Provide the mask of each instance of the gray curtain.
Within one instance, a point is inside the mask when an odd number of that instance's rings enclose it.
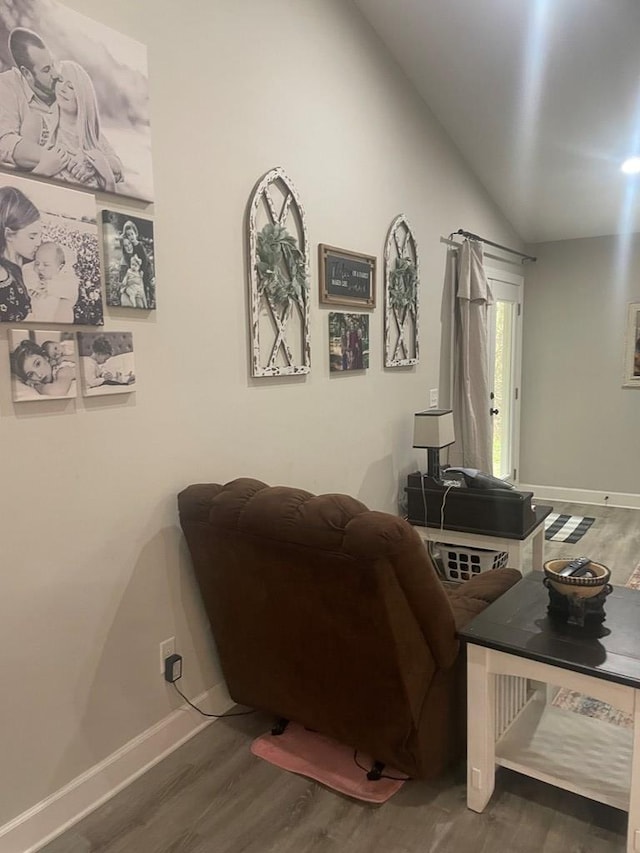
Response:
[[[453,368],[452,401],[456,442],[450,449],[449,464],[479,469],[492,474],[492,426],[490,414],[488,355],[488,306],[493,300],[488,280],[484,271],[482,242],[466,240],[457,251],[449,253],[446,287],[453,316]]]

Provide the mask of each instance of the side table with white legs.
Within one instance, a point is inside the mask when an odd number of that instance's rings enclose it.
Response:
[[[500,766],[629,812],[626,853],[640,853],[640,591],[616,586],[605,602],[606,621],[583,630],[549,618],[547,612],[548,595],[540,572],[532,572],[497,600],[458,633],[467,644],[468,741],[467,748],[467,805],[472,811],[483,812],[494,791],[496,767]],[[544,684],[584,693],[629,714],[633,727],[615,725],[613,721],[583,715],[562,707],[562,702],[549,701],[556,693],[545,689]]]
[[[522,537],[471,532],[454,529],[447,527],[413,525],[425,542],[433,543],[442,542],[453,545],[507,552],[508,556],[507,566],[522,571],[525,546],[531,543],[532,549],[532,569],[542,571],[544,559],[544,535],[545,529],[544,522],[546,518],[552,511],[552,506],[537,506],[536,511],[536,518],[535,523]]]

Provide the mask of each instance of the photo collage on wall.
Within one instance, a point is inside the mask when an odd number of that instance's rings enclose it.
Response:
[[[92,396],[135,391],[133,334],[127,331],[77,332],[46,329],[42,326],[102,327],[106,324],[101,282],[104,277],[107,306],[150,311],[156,307],[156,281],[152,220],[127,211],[127,198],[153,201],[147,62],[146,46],[52,0],[16,0],[0,4],[0,323],[25,324],[8,332],[10,373],[14,401],[76,398],[78,381],[82,378],[82,394]],[[121,211],[101,210],[102,274],[95,192],[114,194]]]

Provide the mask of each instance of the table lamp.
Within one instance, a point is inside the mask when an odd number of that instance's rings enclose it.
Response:
[[[448,446],[455,443],[453,415],[452,410],[432,409],[414,414],[414,424],[413,447],[427,449],[428,469],[428,476],[436,480],[440,480],[440,448]]]

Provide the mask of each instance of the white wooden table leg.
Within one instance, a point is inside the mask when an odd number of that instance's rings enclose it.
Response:
[[[468,688],[467,703],[467,806],[477,812],[482,812],[489,801],[494,790],[495,778],[495,676],[487,671],[488,649],[469,643],[467,646]]]
[[[505,543],[503,539],[503,544],[500,549],[507,552],[508,555],[506,565],[507,567],[522,570],[522,543],[516,540],[511,540]],[[497,545],[493,547],[497,549]]]
[[[545,540],[544,535],[545,532],[543,524],[532,539],[532,569],[535,571],[542,571],[544,562],[544,544]]]
[[[640,853],[640,689],[635,689],[634,694],[634,720],[633,749],[630,790],[630,800],[627,845],[627,853]]]

